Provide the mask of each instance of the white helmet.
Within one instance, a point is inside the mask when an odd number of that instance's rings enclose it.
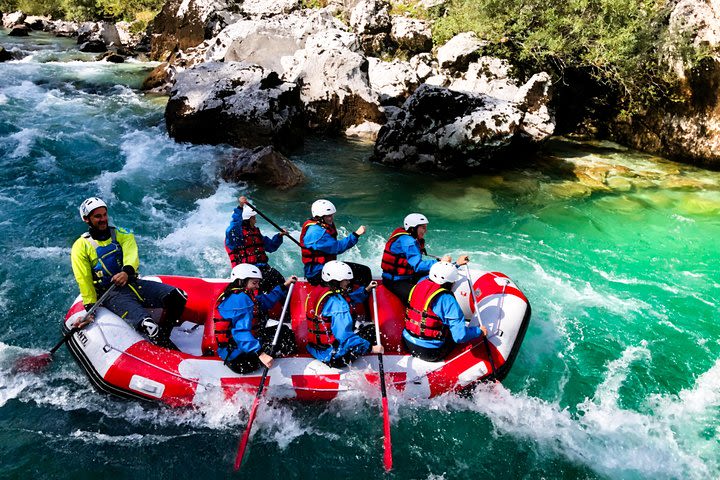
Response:
[[[332,215],[336,213],[336,209],[334,205],[330,201],[323,199],[319,199],[314,202],[311,207],[311,212],[313,217],[321,217],[327,215]]]
[[[231,282],[237,279],[243,280],[249,278],[253,278],[262,279],[262,274],[258,267],[255,266],[255,265],[243,263],[237,265],[232,269],[230,277]]]
[[[243,206],[242,214],[242,218],[243,220],[247,220],[254,216],[256,216],[257,212],[251,207],[247,205]]]
[[[98,208],[103,207],[107,208],[106,203],[101,199],[97,197],[90,197],[83,201],[80,206],[79,211],[80,215],[83,220],[94,210]]]
[[[322,273],[322,280],[326,282],[333,280],[341,281],[344,280],[350,280],[354,277],[352,271],[349,265],[341,261],[332,260],[328,262],[323,266]]]
[[[430,268],[429,275],[430,280],[441,285],[448,282],[455,283],[460,277],[457,268],[454,264],[447,262],[437,262]]]
[[[419,226],[420,225],[426,225],[429,223],[427,218],[423,215],[419,213],[411,213],[405,217],[404,222],[404,226],[405,230],[409,230],[410,228]]]

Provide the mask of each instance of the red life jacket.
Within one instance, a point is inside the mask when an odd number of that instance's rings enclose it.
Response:
[[[333,290],[326,286],[315,286],[306,299],[305,308],[308,323],[309,343],[312,347],[323,349],[332,346],[337,346],[338,342],[334,336],[331,329],[333,318],[321,315],[326,303],[333,295],[340,294],[352,306],[350,298],[337,290]],[[351,307],[351,315],[355,321],[356,315]]]
[[[394,276],[409,276],[414,274],[415,270],[410,266],[404,253],[397,254],[391,251],[392,244],[402,235],[409,235],[411,234],[402,227],[397,227],[392,233],[386,244],[381,261],[381,267],[384,273]],[[425,243],[424,239],[415,239],[419,245],[421,253],[425,253]]]
[[[216,301],[214,311],[215,337],[219,348],[235,349],[236,345],[231,333],[232,323],[230,319],[226,319],[221,316],[218,309],[219,305],[232,294],[246,293],[253,302],[253,314],[252,331],[255,336],[255,331],[260,321],[261,311],[254,291],[241,288],[234,288],[227,292],[223,292]]]
[[[262,234],[257,226],[251,227],[247,221],[243,221],[241,226],[244,241],[244,245],[231,250],[225,245],[226,250],[230,258],[233,267],[242,263],[255,264],[268,262],[268,257],[265,250]]]
[[[434,299],[444,294],[452,294],[450,291],[437,284],[429,279],[425,279],[413,287],[410,293],[409,300],[409,306],[406,311],[405,328],[410,334],[420,339],[433,340],[443,339],[446,337],[448,330],[442,319],[431,309],[431,304]]]
[[[300,243],[302,246],[302,262],[305,264],[315,263],[316,264],[324,264],[332,260],[336,260],[337,255],[329,254],[319,250],[311,249],[305,247],[304,238],[308,228],[312,225],[319,225],[325,229],[325,231],[335,239],[337,239],[337,228],[333,225],[327,225],[320,220],[312,218],[309,219],[303,224],[300,236]]]

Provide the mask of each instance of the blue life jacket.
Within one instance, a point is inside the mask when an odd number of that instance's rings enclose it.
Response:
[[[109,227],[111,232],[111,243],[105,246],[100,246],[95,239],[94,240],[88,231],[82,235],[95,249],[98,259],[97,263],[92,268],[93,282],[97,288],[108,288],[114,275],[122,271],[123,263],[123,255],[121,246],[117,240],[115,227]]]

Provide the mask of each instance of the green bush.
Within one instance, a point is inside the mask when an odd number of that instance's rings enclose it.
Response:
[[[53,17],[79,21],[98,20],[102,19],[116,21],[123,20],[135,22],[139,25],[147,25],[163,6],[165,0],[0,0],[0,11],[9,12],[20,10],[31,15],[49,15]]]
[[[436,45],[441,45],[458,33],[472,31],[491,44],[492,53],[503,56],[516,65],[553,71],[560,78],[566,67],[590,71],[598,82],[612,84],[614,90],[619,91],[625,108],[632,112],[660,99],[671,99],[676,80],[662,61],[663,47],[672,40],[687,62],[692,63],[695,52],[682,46],[684,38],[670,39],[667,26],[669,13],[667,3],[661,0],[450,0],[449,4],[433,11],[436,18],[433,34]]]

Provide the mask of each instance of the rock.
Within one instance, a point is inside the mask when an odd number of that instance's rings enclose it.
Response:
[[[389,12],[391,6],[383,0],[360,0],[355,5],[350,12],[349,23],[352,29],[358,36],[363,51],[368,54],[380,54],[386,50],[390,43],[390,36],[391,24]]]
[[[275,72],[269,71],[259,66],[236,62],[210,62],[200,64],[178,74],[165,111],[166,124],[170,136],[179,141],[214,144],[227,143],[235,146],[251,148],[270,145],[286,151],[302,144],[302,107],[300,103],[300,90],[297,84],[282,81]]]
[[[235,183],[248,180],[267,185],[283,190],[299,185],[304,181],[304,174],[287,158],[270,146],[253,149],[240,149],[236,155],[228,160],[221,166],[220,175],[224,180]]]
[[[437,57],[440,68],[456,71],[465,71],[470,63],[479,57],[479,50],[488,43],[478,39],[475,33],[471,32],[466,32],[457,35],[451,39],[444,45],[438,48]]]
[[[0,46],[0,62],[3,62],[11,60],[13,58],[10,52],[5,49],[4,47]]]
[[[365,122],[358,125],[350,126],[344,133],[346,137],[356,138],[370,141],[375,142],[377,138],[381,125],[377,123],[371,122]]]
[[[126,21],[123,21],[115,23],[115,28],[119,38],[120,44],[130,49],[134,49],[141,43],[143,39],[143,35],[139,33],[133,33],[131,30],[131,23]]]
[[[405,62],[398,60],[394,60],[391,62],[384,62],[373,57],[368,58],[369,63],[368,76],[371,86],[375,92],[379,94],[380,103],[383,105],[400,105],[415,89],[420,82],[414,69],[409,62]]]
[[[390,118],[380,131],[371,160],[398,167],[423,170],[466,172],[470,169],[477,169],[495,166],[514,153],[536,148],[542,140],[529,136],[523,126],[526,113],[518,103],[501,100],[486,95],[457,92],[446,88],[422,84],[407,100],[399,113]]]
[[[150,27],[152,32],[150,57],[155,60],[167,60],[172,53],[192,47],[196,47],[205,40],[213,37],[225,26],[224,22],[231,16],[228,11],[230,4],[236,3],[231,0],[168,0],[154,19]]]
[[[110,63],[124,63],[125,59],[123,56],[115,52],[108,51],[98,57],[97,61],[106,61]]]
[[[164,62],[153,69],[144,80],[142,86],[142,90],[151,90],[159,92],[165,92],[165,87],[170,85],[174,71],[169,70],[169,63]],[[169,93],[169,86],[167,90]]]
[[[305,108],[306,120],[309,128],[333,131],[343,131],[351,126],[368,121],[382,124],[383,118],[378,98],[369,85],[368,72],[368,62],[364,55],[354,50],[357,46],[355,34],[333,29],[320,32],[309,37],[303,50],[296,52],[284,76],[286,80],[296,82],[302,85],[301,98]]]
[[[365,35],[390,32],[391,24],[389,12],[390,8],[390,4],[382,0],[360,0],[355,5],[350,12],[349,23],[353,31],[359,35]]]
[[[15,36],[20,37],[29,36],[30,31],[31,31],[29,27],[23,24],[18,24],[13,26],[8,34],[8,36]]]
[[[217,61],[243,61],[260,65],[284,75],[286,67],[285,57],[291,57],[300,50],[304,49],[309,36],[325,30],[347,30],[339,20],[323,10],[305,10],[300,12],[294,12],[290,15],[258,20],[241,20],[227,27],[212,40],[205,58]],[[347,41],[357,44],[356,36]],[[356,44],[355,49],[360,48]]]
[[[16,25],[23,23],[26,17],[24,13],[20,11],[15,11],[17,12],[9,13],[5,14],[2,18],[2,24],[5,29],[10,29]]]
[[[302,7],[302,3],[301,0],[245,0],[240,6],[241,12],[249,16],[259,18],[268,17],[283,14],[288,14]]]
[[[409,60],[410,66],[412,67],[420,81],[424,81],[432,75],[436,75],[438,72],[438,66],[436,61],[435,61],[430,53],[421,53],[416,55]]]
[[[86,22],[81,24],[77,31],[77,43],[81,44],[93,42],[101,42],[107,47],[115,46],[116,47],[121,47],[122,45],[117,29],[113,23],[105,22]]]
[[[77,33],[80,26],[77,22],[72,22],[60,20],[50,21],[46,26],[46,30],[52,33],[57,36],[64,37],[72,37],[77,36]]]
[[[629,119],[625,117],[618,118],[610,125],[609,132],[612,139],[643,151],[653,153],[685,163],[690,163],[713,169],[720,169],[720,105],[717,94],[720,83],[720,57],[717,53],[720,42],[720,4],[715,0],[708,2],[701,0],[678,0],[668,4],[672,10],[669,17],[669,28],[671,33],[687,39],[693,47],[704,52],[700,61],[691,55],[691,64],[685,63],[686,52],[678,51],[676,45],[669,40],[664,48],[664,60],[682,82],[681,90],[674,92],[676,100],[670,103],[655,105]]]
[[[433,47],[430,23],[422,20],[400,16],[393,16],[390,37],[397,44],[400,49],[408,51],[412,53],[425,52],[429,52]]]
[[[107,51],[107,48],[105,44],[102,40],[93,40],[82,43],[79,48],[80,52],[95,53],[102,53]]]
[[[51,21],[50,17],[44,16],[28,16],[24,19],[23,23],[33,30],[40,31],[45,30],[50,22]]]

